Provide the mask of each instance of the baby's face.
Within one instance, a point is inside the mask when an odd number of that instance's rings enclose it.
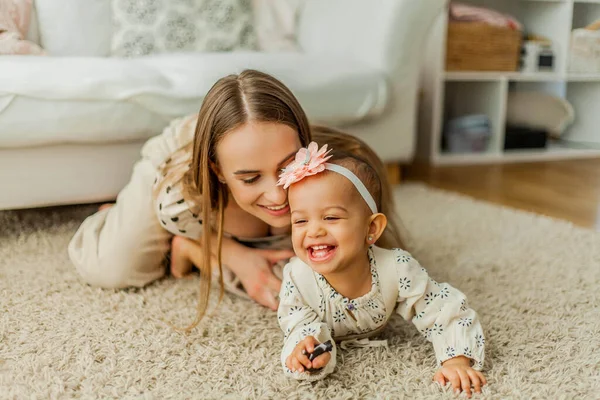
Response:
[[[366,254],[370,212],[367,205],[351,182],[343,176],[334,172],[327,171],[320,174],[306,178],[290,187],[288,197],[291,210],[292,226],[292,240],[296,255],[317,272],[324,275],[342,271],[358,259]]]

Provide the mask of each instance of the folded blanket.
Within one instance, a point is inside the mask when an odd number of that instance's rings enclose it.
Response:
[[[35,43],[25,40],[25,36],[29,26],[32,4],[32,0],[0,0],[0,55],[22,55],[26,54],[39,55],[46,53]]]
[[[449,9],[450,15],[450,19],[453,21],[466,22],[482,22],[490,25],[509,28],[516,30],[522,30],[522,26],[516,19],[509,15],[504,14],[491,9],[484,8],[456,2],[451,2]]]

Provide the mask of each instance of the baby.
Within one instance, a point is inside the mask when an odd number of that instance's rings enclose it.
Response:
[[[486,382],[482,373],[485,339],[476,312],[468,307],[465,295],[448,284],[435,282],[409,253],[401,249],[383,249],[374,245],[386,228],[387,217],[378,211],[381,207],[381,177],[367,164],[355,158],[337,155],[331,160],[325,144],[320,150],[315,142],[298,152],[294,162],[281,173],[279,184],[287,188],[292,221],[292,240],[296,256],[285,266],[278,313],[279,324],[285,335],[281,359],[286,374],[297,379],[317,380],[333,372],[336,364],[336,346],[309,362],[309,356],[317,345],[330,340],[341,342],[373,336],[383,329],[394,311],[413,324],[433,345],[440,368],[433,378],[443,386],[450,381],[455,391],[463,390],[470,398],[472,385],[477,393]]]

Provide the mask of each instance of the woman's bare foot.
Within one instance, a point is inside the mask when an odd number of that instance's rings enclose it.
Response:
[[[191,273],[193,265],[189,257],[190,244],[189,241],[191,240],[181,236],[174,236],[171,242],[170,270],[172,275],[176,278],[182,278]]]
[[[101,211],[108,208],[112,207],[115,204],[113,203],[107,203],[105,204],[104,204],[99,207],[99,211]]]

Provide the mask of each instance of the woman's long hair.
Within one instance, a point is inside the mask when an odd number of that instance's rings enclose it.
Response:
[[[267,74],[253,70],[246,70],[238,75],[229,75],[216,82],[206,96],[200,109],[193,144],[192,163],[184,178],[187,196],[198,198],[197,204],[204,223],[201,241],[203,253],[203,264],[197,266],[200,271],[200,288],[196,319],[184,330],[190,330],[197,326],[205,314],[208,306],[212,275],[212,259],[216,257],[216,266],[219,270],[220,302],[224,290],[221,255],[223,232],[224,210],[228,201],[228,187],[220,182],[213,167],[218,165],[216,154],[216,148],[227,133],[251,121],[280,123],[289,126],[297,132],[302,146],[307,146],[311,140],[311,132],[307,117],[298,101],[289,89],[277,79]],[[216,250],[210,237],[216,228],[217,237]]]

